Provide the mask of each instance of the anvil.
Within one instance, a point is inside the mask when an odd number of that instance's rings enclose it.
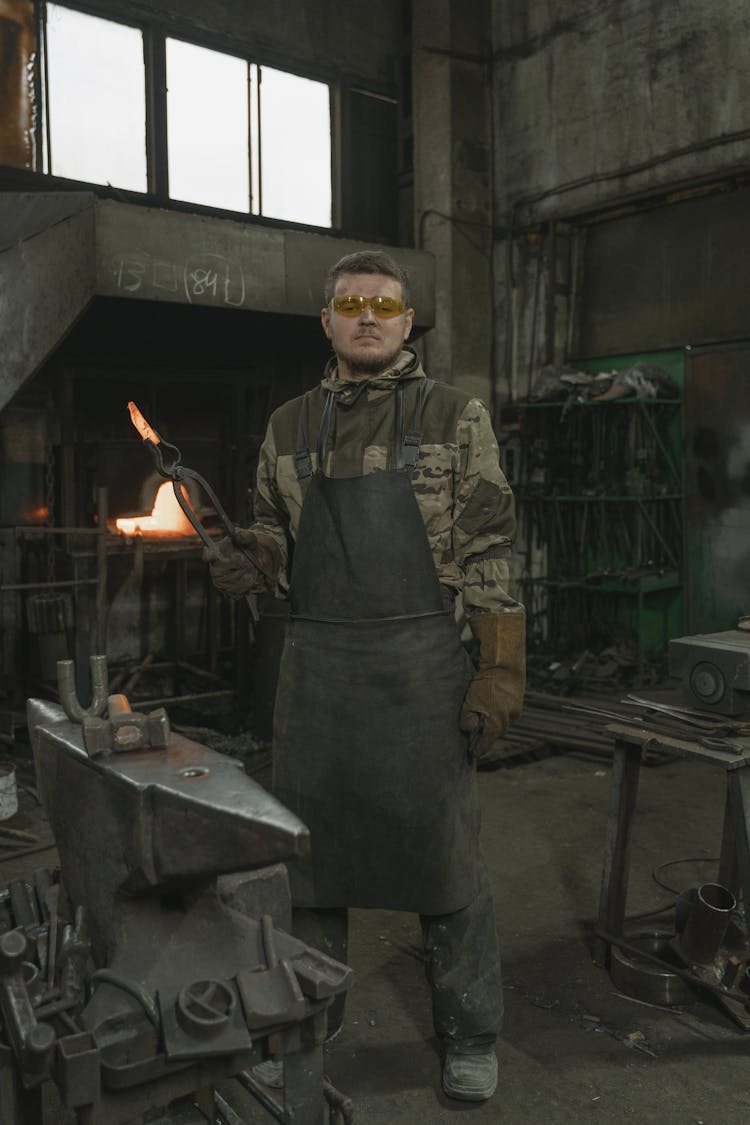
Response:
[[[172,732],[166,747],[93,758],[86,751],[81,726],[68,719],[61,707],[47,701],[29,700],[27,710],[39,791],[57,844],[64,884],[71,901],[87,905],[95,962],[106,965],[122,941],[121,929],[129,901],[135,896],[176,897],[203,890],[220,874],[257,868],[305,854],[310,846],[307,826],[244,772],[241,763]]]

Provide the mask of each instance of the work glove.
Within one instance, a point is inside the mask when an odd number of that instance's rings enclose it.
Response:
[[[281,554],[279,546],[270,534],[250,529],[235,528],[234,537],[221,539],[215,547],[204,551],[204,560],[209,563],[210,574],[214,584],[219,591],[233,598],[240,598],[246,595],[272,592],[275,587],[281,560]]]
[[[479,645],[478,667],[466,693],[460,716],[460,729],[475,735],[474,753],[479,764],[493,760],[493,747],[506,731],[510,720],[521,713],[525,684],[525,617],[522,611],[499,614],[478,614],[469,619],[469,625]]]

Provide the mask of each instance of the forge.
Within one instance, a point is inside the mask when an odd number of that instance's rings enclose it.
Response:
[[[187,685],[192,694],[248,691],[255,652],[245,604],[232,605],[213,595],[199,538],[182,526],[168,531],[151,527],[160,479],[128,419],[127,404],[134,399],[164,439],[178,441],[186,462],[211,483],[232,521],[241,525],[251,520],[251,495],[258,452],[271,410],[316,383],[329,353],[319,323],[321,283],[331,263],[360,244],[323,233],[167,210],[95,197],[94,192],[4,192],[0,228],[0,448],[0,709],[20,722],[26,697],[54,693],[56,660],[71,659],[84,671],[93,652],[107,653],[113,675],[149,661],[199,668],[202,678]],[[432,322],[434,303],[431,256],[411,249],[400,254],[409,265],[423,328]],[[214,505],[199,487],[186,480],[187,499],[208,533],[219,530]],[[137,534],[130,535],[117,520],[139,521]],[[88,688],[85,674],[77,685],[83,699]],[[166,694],[185,694],[184,683]]]

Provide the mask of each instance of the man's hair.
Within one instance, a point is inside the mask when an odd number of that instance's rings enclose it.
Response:
[[[369,250],[346,255],[332,266],[327,276],[324,292],[325,305],[330,305],[338,279],[344,274],[382,274],[393,278],[401,284],[405,306],[409,304],[408,272],[384,251]]]

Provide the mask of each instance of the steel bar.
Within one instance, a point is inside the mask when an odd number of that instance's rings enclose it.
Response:
[[[637,502],[638,509],[646,522],[651,529],[663,548],[672,565],[676,570],[679,569],[679,563],[675,554],[670,546],[664,538],[646,509],[643,502],[640,498]]]
[[[679,486],[681,485],[681,473],[679,468],[673,461],[671,453],[666,446],[651,413],[642,400],[638,400],[638,406],[642,417],[650,431],[655,443],[658,448],[674,482]]]
[[[39,843],[39,837],[31,833],[16,829],[11,828],[4,825],[0,825],[0,836],[4,836],[14,840],[20,841],[24,843]]]
[[[610,806],[602,872],[598,916],[598,928],[610,934],[622,935],[624,924],[630,865],[630,848],[634,815],[637,797],[642,751],[640,746],[631,746],[616,740],[614,749]],[[605,963],[607,950],[600,942],[597,948],[597,960]]]
[[[16,591],[36,589],[57,588],[76,587],[88,585],[98,585],[98,579],[77,579],[58,581],[50,581],[16,584],[0,585],[0,592],[11,591]]]
[[[236,693],[231,689],[223,689],[210,692],[197,693],[174,696],[166,696],[155,699],[145,698],[132,701],[140,707],[146,706],[150,707],[154,707],[177,703],[191,702],[230,697]]]
[[[218,1111],[226,1125],[248,1125],[247,1120],[239,1116],[218,1090],[214,1089],[213,1094],[215,1107]]]
[[[283,1123],[285,1119],[285,1112],[282,1103],[268,1093],[263,1085],[254,1078],[250,1072],[243,1071],[236,1076],[241,1085],[252,1094],[261,1105],[273,1116],[275,1120]]]
[[[17,525],[12,529],[16,535],[27,538],[36,538],[46,535],[91,535],[95,536],[100,534],[99,527],[83,527],[67,525],[53,527],[44,525]]]
[[[331,1110],[331,1120],[341,1119],[344,1125],[352,1125],[354,1118],[354,1105],[351,1099],[336,1088],[328,1078],[324,1076],[323,1083],[323,1092]]]

